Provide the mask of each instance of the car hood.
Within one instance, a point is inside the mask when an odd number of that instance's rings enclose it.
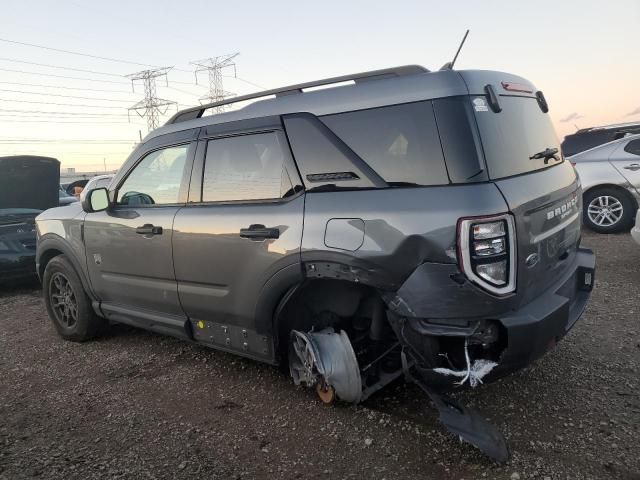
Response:
[[[83,213],[82,206],[80,202],[74,202],[68,205],[52,208],[46,210],[37,216],[36,220],[40,221],[43,220],[57,220],[70,219],[74,218]]]
[[[27,222],[31,222],[43,211],[38,209],[18,208],[10,208],[6,209],[0,209],[0,226],[5,225],[18,224]]]

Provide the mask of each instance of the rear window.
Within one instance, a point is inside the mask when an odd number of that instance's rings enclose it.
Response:
[[[477,106],[474,110],[484,152],[489,175],[492,180],[526,173],[545,168],[561,162],[560,144],[548,114],[543,113],[536,99],[530,97],[508,96],[499,96],[499,101],[502,111],[496,114],[489,108],[484,107],[485,97],[472,97],[472,101],[478,99]],[[557,159],[550,158],[545,162],[544,158],[531,158],[544,150],[558,148]]]
[[[616,138],[613,132],[604,130],[573,134],[566,136],[562,144],[562,148],[564,155],[568,157],[609,142]]]
[[[443,185],[449,183],[431,101],[414,103],[322,116],[321,120],[346,144],[387,182],[391,184]]]

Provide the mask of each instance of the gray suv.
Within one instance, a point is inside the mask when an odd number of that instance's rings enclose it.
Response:
[[[129,324],[275,365],[286,364],[295,382],[315,388],[324,401],[360,402],[404,374],[413,379],[434,401],[447,428],[494,456],[504,460],[507,449],[480,417],[444,396],[451,387],[492,381],[531,363],[562,338],[582,314],[593,286],[594,254],[580,247],[582,195],[573,167],[562,156],[544,95],[523,78],[495,71],[429,71],[415,65],[311,82],[180,111],[166,125],[149,134],[127,160],[108,187],[89,191],[81,205],[49,210],[38,217],[37,270],[42,279],[47,310],[61,337],[76,341],[91,339],[111,323]],[[235,111],[206,115],[212,109],[243,100],[254,102]]]

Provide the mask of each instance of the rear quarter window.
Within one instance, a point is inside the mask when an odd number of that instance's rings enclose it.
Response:
[[[392,184],[442,185],[449,182],[433,110],[431,102],[419,102],[323,116],[321,120],[347,145],[388,183]]]
[[[640,139],[630,141],[625,147],[624,150],[629,153],[640,156]]]

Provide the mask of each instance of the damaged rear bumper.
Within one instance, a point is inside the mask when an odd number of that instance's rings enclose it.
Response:
[[[577,255],[576,268],[572,271],[570,276],[557,284],[545,294],[534,300],[522,308],[502,316],[499,320],[506,330],[507,344],[497,367],[487,377],[488,382],[525,367],[542,356],[567,334],[581,316],[587,304],[593,285],[595,270],[595,256],[591,250],[580,249]]]
[[[468,285],[458,285],[459,296],[440,296],[442,303],[436,308],[441,310],[450,305],[454,311],[465,314],[451,318],[432,320],[420,314],[426,311],[424,301],[419,294],[419,286],[415,281],[420,275],[412,275],[413,283],[404,285],[395,296],[385,298],[394,318],[390,319],[404,346],[428,381],[440,387],[453,386],[464,383],[454,375],[474,368],[473,363],[478,360],[495,362],[495,366],[482,378],[481,383],[490,382],[527,366],[553,347],[574,325],[583,313],[592,290],[595,270],[595,255],[589,249],[577,249],[572,267],[540,296],[523,306],[517,306],[512,300],[506,299],[500,312],[495,310],[500,301],[494,299],[491,309],[486,303],[486,298]],[[443,378],[442,369],[449,369],[450,376]],[[437,269],[445,271],[445,266],[438,264]],[[423,281],[430,275],[422,272]],[[428,290],[433,283],[422,285]]]

